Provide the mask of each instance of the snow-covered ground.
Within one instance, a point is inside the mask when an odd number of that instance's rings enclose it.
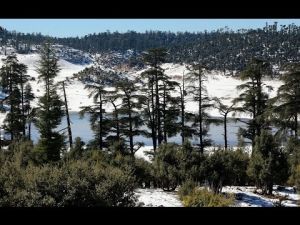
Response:
[[[176,192],[165,192],[161,189],[153,189],[149,188],[147,189],[136,189],[135,194],[138,200],[138,204],[140,204],[140,206],[147,207],[161,207],[159,206],[168,207],[181,207],[183,206],[181,202],[178,197]]]
[[[234,193],[239,195],[240,199],[236,201],[236,206],[245,207],[273,207],[274,203],[278,203],[279,201],[279,196],[284,197],[284,200],[281,201],[282,206],[289,207],[298,207],[299,205],[300,195],[293,192],[293,189],[290,187],[286,187],[285,186],[283,190],[277,190],[277,185],[274,186],[274,192],[273,190],[274,197],[270,198],[270,197],[263,196],[259,194],[254,192],[256,188],[251,186],[247,187],[241,186],[227,186],[222,189],[222,192],[229,193]]]
[[[300,195],[294,193],[292,187],[286,187],[282,190],[277,190],[278,185],[275,185],[273,193],[275,197],[269,197],[263,196],[254,192],[256,188],[251,186],[243,187],[245,186],[227,186],[223,187],[222,192],[229,193],[234,193],[239,195],[239,199],[235,201],[233,207],[274,207],[279,201],[279,196],[285,197],[284,198],[281,203],[283,207],[299,207]],[[177,191],[171,192],[165,192],[161,189],[147,188],[149,189],[136,189],[135,194],[138,200],[138,205],[146,207],[161,207],[159,206],[168,207],[184,207],[178,196]]]

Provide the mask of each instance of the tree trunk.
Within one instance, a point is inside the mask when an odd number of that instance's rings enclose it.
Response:
[[[156,126],[156,121],[155,112],[154,95],[154,85],[152,82],[151,87],[151,95],[152,111],[152,120],[151,125],[152,139],[154,151],[155,152],[157,147],[157,143]],[[153,83],[153,80],[152,81]],[[151,112],[150,113],[151,115]]]
[[[130,148],[131,156],[134,157],[134,151],[133,146],[134,148],[133,141],[133,133],[132,120],[131,107],[130,100],[128,97],[128,109],[129,125],[129,136]]]
[[[11,118],[11,122],[10,120],[11,125],[13,124],[14,120],[14,108],[12,100],[13,99],[12,90],[12,80],[11,69],[10,67],[9,82],[9,90],[10,94],[9,99],[10,97],[10,102],[11,110],[10,108]],[[14,132],[15,131],[11,130],[11,141],[14,140]]]
[[[225,150],[227,150],[227,114],[225,114],[224,117],[224,136],[225,146]]]
[[[297,139],[298,135],[298,115],[299,114],[295,113],[295,136]]]
[[[22,115],[22,119],[23,125],[22,123],[23,137],[27,136],[26,135],[26,127],[25,129],[26,125],[25,113],[24,102],[24,94],[23,81],[23,77],[21,74],[21,99]]]
[[[202,86],[201,71],[199,67],[199,78],[198,76],[199,80],[199,130],[200,146],[200,153],[203,153],[204,152],[203,137],[203,130],[202,125],[203,121],[202,114]]]
[[[100,110],[99,114],[100,112],[99,117],[100,117],[99,126],[99,146],[100,150],[103,150],[103,136],[102,132],[103,128],[102,122],[103,123],[102,107],[102,96],[101,91],[99,92],[100,104],[99,102],[100,106]]]
[[[164,90],[163,105],[163,119],[164,123],[163,121],[164,126],[163,131],[163,138],[165,143],[167,143],[167,135],[166,120],[166,86],[164,83]]]
[[[181,95],[181,132],[182,140],[182,144],[184,144],[185,138],[185,107],[184,96],[185,92],[184,81],[184,75],[183,73],[182,86],[182,90],[180,91]]]
[[[159,88],[158,81],[159,83],[158,76],[158,72],[156,67],[155,81],[156,87],[156,109],[157,123],[158,139],[158,145],[162,145],[161,144],[163,140],[161,126],[160,108],[159,95]]]
[[[66,114],[67,119],[68,133],[69,141],[70,149],[72,149],[73,142],[72,138],[72,134],[70,120],[68,108],[67,97],[66,98],[65,86],[64,81],[62,82],[63,86],[64,98],[65,102]]]

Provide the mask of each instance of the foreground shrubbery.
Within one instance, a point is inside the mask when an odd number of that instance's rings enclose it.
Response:
[[[232,195],[228,195],[216,194],[206,189],[198,189],[194,187],[192,190],[191,188],[189,192],[184,185],[183,189],[184,187],[185,191],[180,189],[179,193],[180,195],[179,196],[185,207],[225,207],[232,206],[234,203],[234,196]]]
[[[231,150],[226,150],[216,149],[215,153],[210,155],[202,154],[196,149],[192,147],[189,143],[185,143],[182,147],[174,144],[167,144],[159,147],[155,156],[153,164],[155,177],[158,181],[161,187],[165,190],[173,190],[178,186],[189,180],[199,184],[203,184],[208,183],[214,193],[219,193],[224,185],[244,185],[248,180],[246,171],[249,161],[249,156],[240,149],[235,151]]]
[[[52,206],[56,207],[69,206],[82,206],[86,207],[93,206],[135,206],[135,200],[133,191],[135,187],[135,180],[132,170],[117,167],[110,165],[104,160],[97,159],[107,157],[99,152],[90,152],[88,157],[77,160],[72,160],[62,161],[56,164],[50,164],[36,165],[28,159],[28,154],[23,152],[28,148],[19,149],[15,148],[13,154],[7,154],[1,153],[0,180],[0,206]]]

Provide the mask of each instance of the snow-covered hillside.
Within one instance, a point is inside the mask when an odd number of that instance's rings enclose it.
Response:
[[[88,92],[84,89],[84,85],[80,82],[75,80],[71,80],[66,90],[70,108],[70,111],[79,111],[81,106],[87,104],[91,104],[92,100],[88,98]],[[33,54],[17,54],[17,59],[18,57],[19,62],[23,63],[28,66],[28,74],[36,79],[29,82],[32,86],[34,94],[38,97],[42,95],[44,92],[43,82],[38,83],[38,74],[36,70],[38,63],[39,55],[35,53]],[[60,71],[57,78],[54,80],[61,81],[72,77],[74,73],[77,73],[90,65],[91,64],[80,65],[71,63],[63,59],[59,60]],[[33,105],[37,105],[37,99],[34,100]],[[6,56],[0,55],[0,60]],[[3,65],[2,61],[0,61],[0,67]],[[60,88],[59,92],[62,96],[62,91]]]
[[[92,104],[92,99],[88,99],[88,91],[84,89],[84,85],[77,80],[71,79],[74,73],[76,73],[91,65],[92,64],[75,64],[60,58],[59,65],[61,69],[57,78],[56,81],[61,81],[69,78],[68,86],[66,90],[70,109],[70,111],[79,111],[81,106]],[[229,98],[223,102],[230,104],[231,100],[239,95],[236,86],[241,84],[241,81],[233,77],[225,76],[220,72],[215,71],[208,74],[208,79],[206,84],[209,96],[212,97],[222,97]],[[28,74],[35,78],[35,80],[30,82],[33,88],[34,94],[38,97],[42,95],[44,91],[43,84],[38,82],[38,75],[36,71],[37,64],[40,56],[36,53],[32,54],[17,54],[18,60],[28,66]],[[165,69],[165,73],[179,82],[181,81],[182,74],[187,74],[188,72],[185,65],[166,63],[161,66]],[[275,96],[278,88],[281,84],[281,81],[277,80],[266,80],[265,84],[273,86],[274,90],[268,93],[271,97]],[[191,97],[187,97],[188,101],[186,107],[187,111],[193,112],[197,112],[197,104],[193,102]],[[128,74],[128,76],[138,76],[145,70],[131,70]],[[212,109],[208,112],[213,116],[221,116],[217,109]],[[251,115],[241,114],[237,117],[249,118]],[[105,108],[109,111],[112,107],[108,104]],[[6,56],[0,55],[0,60]],[[36,99],[33,105],[36,105],[37,101]],[[2,66],[2,61],[0,61],[0,66]],[[61,89],[58,93],[62,94]],[[231,114],[228,116],[232,116],[232,112]]]

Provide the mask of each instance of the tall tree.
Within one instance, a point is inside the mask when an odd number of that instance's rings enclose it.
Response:
[[[33,94],[31,85],[28,83],[27,85],[26,83],[24,94],[24,109],[26,116],[27,123],[28,129],[28,139],[31,140],[31,123],[34,119],[35,115],[34,117],[35,108],[34,110],[31,105],[31,101],[35,98],[34,94]]]
[[[279,115],[279,121],[283,128],[287,128],[291,129],[295,138],[299,137],[298,136],[299,125],[300,103],[300,63],[293,63],[286,65],[288,72],[282,75],[280,79],[284,82],[278,89],[277,96],[273,100],[274,105],[273,110],[275,114]]]
[[[138,80],[133,81],[128,79],[129,78],[124,78],[117,83],[117,90],[121,92],[122,95],[120,95],[122,102],[121,108],[118,110],[121,116],[120,120],[122,125],[121,131],[125,137],[128,137],[129,141],[129,148],[131,156],[133,157],[135,152],[143,145],[140,142],[134,143],[134,136],[143,135],[144,131],[140,128],[143,123],[141,116],[138,110],[142,109],[142,101],[144,100],[143,96],[138,93],[138,85],[137,87]]]
[[[269,75],[271,72],[271,68],[269,63],[261,59],[253,58],[249,63],[244,71],[242,71],[240,75],[240,79],[245,82],[237,87],[239,91],[243,91],[234,101],[235,104],[242,104],[236,108],[237,111],[244,112],[249,114],[253,117],[248,121],[239,120],[247,124],[247,129],[243,129],[243,137],[250,139],[252,143],[253,148],[255,144],[255,137],[260,135],[261,130],[269,127],[268,121],[266,119],[266,114],[268,95],[263,88],[267,88],[270,90],[273,88],[263,83],[262,79],[264,75]]]
[[[224,134],[224,146],[226,151],[228,146],[227,133],[227,118],[229,113],[234,111],[234,103],[227,105],[222,102],[223,99],[224,101],[224,98],[214,98],[215,104],[216,102],[215,106],[219,111],[222,116],[223,116]]]
[[[198,114],[195,118],[194,126],[197,128],[196,133],[199,138],[199,144],[200,152],[203,153],[204,151],[204,147],[210,145],[211,140],[207,138],[208,134],[209,116],[206,111],[213,106],[211,100],[208,96],[207,90],[205,84],[207,77],[205,73],[207,69],[203,64],[199,63],[197,64],[193,64],[186,68],[190,71],[187,75],[187,80],[189,83],[188,88],[189,92],[193,97],[194,101],[198,102]]]
[[[61,122],[64,113],[62,109],[63,103],[57,93],[57,87],[55,84],[54,80],[60,70],[58,64],[58,59],[55,54],[53,48],[49,43],[45,43],[42,47],[40,51],[40,58],[37,70],[39,74],[39,80],[44,83],[45,91],[44,95],[39,98],[38,106],[36,114],[36,119],[35,124],[40,134],[40,139],[37,145],[36,151],[41,154],[41,157],[43,157],[42,161],[56,161],[60,159],[60,154],[64,144],[64,137],[55,130]]]
[[[180,109],[180,129],[182,142],[182,146],[184,144],[187,137],[192,137],[193,133],[194,133],[194,129],[186,124],[186,122],[190,121],[194,114],[186,112],[186,107],[185,107],[187,99],[186,101],[186,98],[187,94],[188,94],[186,89],[185,82],[184,71],[182,77],[182,82],[177,84],[179,91],[180,97],[179,95],[179,100],[178,104]]]
[[[10,110],[5,120],[6,126],[5,124],[5,129],[11,133],[11,140],[15,139],[19,139],[22,135],[25,136],[25,126],[26,122],[24,107],[24,84],[28,81],[26,73],[27,73],[27,65],[18,62],[17,55],[13,54],[8,56],[2,60],[4,64],[0,70],[1,83],[3,91],[8,94],[8,98],[6,98],[6,102],[9,106]]]
[[[107,113],[104,106],[107,102],[107,96],[108,92],[105,87],[111,86],[114,81],[110,80],[114,77],[117,77],[117,74],[102,69],[101,66],[100,59],[96,59],[96,60],[93,66],[84,70],[74,76],[76,77],[85,83],[85,89],[89,90],[89,98],[93,98],[94,105],[82,107],[80,114],[83,116],[87,113],[89,114],[90,118],[91,127],[95,134],[95,140],[97,145],[100,150],[102,150],[107,146],[107,142],[105,139],[109,132],[110,128],[109,119],[106,115]]]
[[[167,50],[163,48],[158,48],[154,49],[150,49],[146,52],[143,55],[143,60],[145,64],[150,66],[150,69],[146,71],[147,72],[143,74],[150,76],[152,80],[151,84],[153,85],[154,92],[152,96],[156,99],[153,102],[155,114],[155,129],[156,127],[158,145],[162,144],[163,138],[163,133],[161,123],[162,116],[161,109],[161,104],[159,92],[159,86],[164,76],[162,75],[164,74],[163,69],[159,66],[164,62],[165,62],[167,54]],[[154,118],[154,116],[151,117]]]

